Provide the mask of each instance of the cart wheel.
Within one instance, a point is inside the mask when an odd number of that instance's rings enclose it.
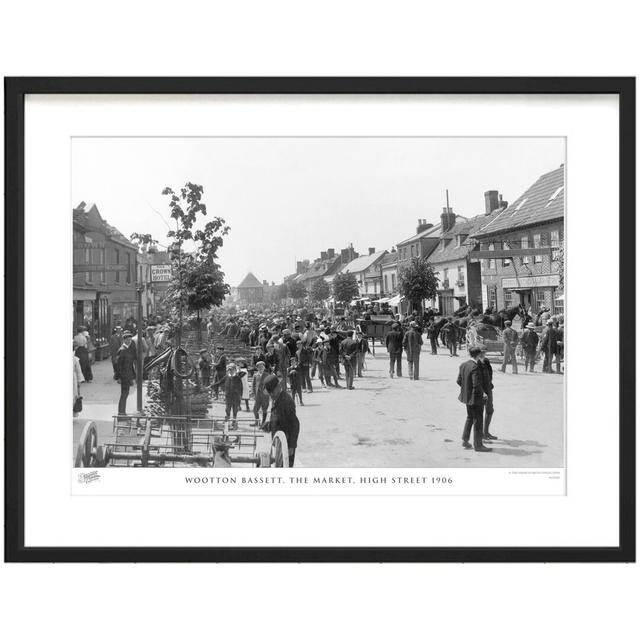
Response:
[[[75,459],[74,467],[87,467],[96,466],[96,451],[98,443],[97,427],[94,422],[90,421],[85,424],[80,437]]]
[[[262,468],[266,467],[270,467],[271,459],[271,454],[268,452],[260,452],[258,455],[258,459],[257,466]]]
[[[270,456],[271,458],[272,466],[289,468],[288,447],[286,436],[283,431],[277,431],[274,435],[272,440]]]
[[[99,445],[96,450],[96,454],[95,465],[97,467],[106,467],[109,461],[109,452],[106,446],[102,445]]]

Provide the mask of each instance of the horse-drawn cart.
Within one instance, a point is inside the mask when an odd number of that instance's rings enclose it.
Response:
[[[372,352],[375,354],[375,343],[377,339],[383,347],[386,343],[386,337],[391,329],[391,326],[394,320],[392,316],[386,315],[382,315],[380,316],[373,316],[369,319],[358,319],[357,322],[366,338],[371,341]]]
[[[256,419],[237,419],[197,418],[181,416],[115,416],[113,424],[113,438],[102,444],[98,442],[98,432],[95,422],[86,422],[81,434],[75,458],[75,467],[135,466],[148,467],[190,467],[229,467],[239,465],[249,465],[261,467],[289,467],[287,438],[282,431],[278,431],[272,436],[261,429]]]
[[[468,326],[466,332],[467,349],[477,346],[481,346],[486,349],[487,353],[492,352],[502,355],[504,351],[504,342],[502,336],[502,331],[497,327],[490,324],[480,323],[473,323]]]

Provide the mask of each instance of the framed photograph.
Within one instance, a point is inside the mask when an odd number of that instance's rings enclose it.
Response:
[[[630,562],[635,561],[635,335],[625,318],[635,307],[635,80],[631,78],[9,78],[5,80],[6,378],[6,559],[10,561],[217,562]]]

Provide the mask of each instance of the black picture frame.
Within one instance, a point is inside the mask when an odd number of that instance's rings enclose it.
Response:
[[[610,547],[248,547],[231,548],[175,547],[26,547],[24,537],[24,331],[24,155],[25,148],[24,109],[26,94],[437,94],[615,94],[619,97],[620,287],[626,305],[635,305],[635,78],[629,77],[365,77],[188,77],[5,77],[5,499],[5,562],[496,562],[635,562],[635,476],[635,333],[629,330],[621,307],[619,311],[620,335],[625,335],[624,348],[620,348],[619,429],[619,545]]]

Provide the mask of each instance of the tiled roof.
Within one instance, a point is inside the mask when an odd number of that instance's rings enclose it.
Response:
[[[243,288],[258,288],[263,286],[261,282],[257,279],[255,275],[250,272],[245,277],[241,283],[237,287],[238,289]]]
[[[485,236],[513,229],[535,225],[564,217],[564,164],[558,168],[543,175],[506,209],[475,232],[476,237]]]
[[[380,251],[367,255],[358,257],[347,264],[342,271],[342,273],[358,273],[366,270],[372,266],[375,262],[384,256],[388,252],[384,251]]]
[[[118,242],[129,246],[137,250],[137,247],[116,228],[110,225],[102,218],[98,209],[95,203],[82,203],[73,209],[73,221],[79,224],[88,231],[93,231],[104,234],[110,238]]]
[[[388,253],[384,256],[381,262],[382,267],[390,265],[395,264],[396,264],[398,259],[398,255],[397,251],[393,251],[395,252]]]
[[[414,242],[419,239],[425,238],[429,238],[440,237],[442,225],[439,223],[426,230],[411,237],[401,241],[397,243],[396,242],[397,246],[406,244],[407,243]],[[459,222],[463,222],[467,220],[467,218],[456,214],[456,224]]]
[[[303,281],[324,276],[339,258],[338,257],[334,257],[314,262],[299,280]]]
[[[439,244],[429,257],[429,261],[434,264],[438,264],[455,260],[464,259],[474,247],[475,242],[465,239],[459,247],[457,245],[457,236],[464,235],[468,237],[473,235],[477,230],[491,222],[495,218],[500,215],[500,211],[487,215],[479,215],[471,219],[459,222],[451,229],[441,237],[449,241],[447,245],[443,250]]]

